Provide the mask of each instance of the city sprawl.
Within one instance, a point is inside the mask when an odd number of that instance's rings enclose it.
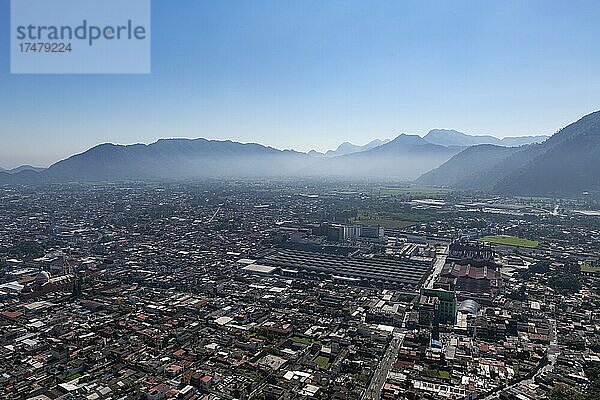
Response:
[[[600,393],[600,204],[595,198],[499,197],[386,183],[280,179],[183,183],[52,184],[40,187],[0,186],[0,399],[213,399],[540,399],[564,394],[574,399],[597,399]]]

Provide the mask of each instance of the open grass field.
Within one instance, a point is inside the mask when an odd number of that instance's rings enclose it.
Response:
[[[450,379],[450,375],[448,371],[443,370],[431,369],[427,369],[423,371],[425,375],[433,378],[440,378],[449,380]]]
[[[316,363],[320,368],[324,370],[328,370],[330,366],[330,359],[324,356],[318,356],[315,361],[316,361]]]
[[[585,272],[600,273],[600,267],[597,267],[593,266],[586,262],[582,262],[584,263],[581,263],[580,268],[581,272]]]
[[[308,345],[314,344],[318,344],[321,342],[313,340],[309,338],[296,336],[293,336],[291,339],[293,342]]]
[[[519,247],[534,248],[538,247],[539,243],[538,241],[531,240],[513,236],[501,235],[496,236],[486,236],[479,239],[480,241],[493,244],[513,246]]]

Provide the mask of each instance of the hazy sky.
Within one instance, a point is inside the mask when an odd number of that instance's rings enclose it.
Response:
[[[127,143],[148,143],[162,137],[200,137],[258,142],[276,147],[301,150],[334,148],[343,140],[363,144],[374,138],[391,138],[401,133],[424,134],[432,128],[451,128],[474,134],[490,133],[499,137],[529,134],[551,134],[563,126],[600,107],[600,2],[596,1],[331,1],[248,1],[154,0],[152,12],[152,75],[9,75],[9,0],[0,0],[0,166],[10,167],[26,163],[43,166],[102,142]]]

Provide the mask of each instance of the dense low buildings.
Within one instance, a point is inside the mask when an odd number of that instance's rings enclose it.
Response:
[[[375,196],[359,184],[341,192],[337,184],[308,182],[218,182],[179,184],[60,185],[46,188],[0,188],[0,255],[2,274],[0,285],[0,397],[8,399],[263,399],[353,399],[508,398],[541,398],[562,385],[585,394],[592,387],[590,369],[599,366],[597,244],[581,235],[583,222],[578,214],[551,215],[531,206],[499,208],[497,200],[450,198],[443,202],[419,201],[386,195]],[[538,249],[478,244],[476,237],[489,234],[520,234],[527,236],[546,231]],[[388,226],[356,222],[358,212]],[[549,224],[563,226],[568,235],[550,234]],[[586,228],[594,238],[599,224],[586,220]],[[504,199],[517,205],[522,199]]]

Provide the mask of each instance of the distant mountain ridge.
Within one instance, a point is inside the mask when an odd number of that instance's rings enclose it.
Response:
[[[30,165],[22,165],[20,166],[15,168],[9,169],[7,169],[0,167],[0,172],[4,172],[10,174],[15,174],[24,171],[29,171],[40,172],[44,170],[45,170],[45,168],[39,167],[34,167]]]
[[[385,178],[390,179],[413,180],[436,165],[440,165],[462,150],[458,147],[448,147],[432,144],[417,135],[402,134],[388,142],[367,150],[335,157],[318,159],[303,172],[309,175],[347,177],[345,178]]]
[[[379,139],[375,139],[366,144],[361,146],[353,144],[349,142],[344,142],[338,146],[336,150],[328,150],[324,155],[327,157],[333,157],[347,155],[363,151],[369,150],[387,143],[390,142],[390,139],[385,139],[383,140]]]
[[[600,192],[600,110],[585,116],[564,128],[542,143],[528,145],[516,148],[501,148],[497,146],[479,146],[471,147],[461,152],[439,167],[421,176],[417,182],[422,184],[444,186],[460,189],[481,190],[506,194],[549,195],[575,194],[585,192]]]
[[[488,144],[461,146],[464,140],[473,140],[471,136],[455,131],[433,130],[423,138],[417,135],[402,134],[390,141],[375,140],[364,146],[357,146],[347,143],[338,146],[338,155],[327,157],[321,153],[312,152],[304,153],[291,150],[280,150],[260,144],[201,139],[161,139],[154,143],[125,145],[102,144],[58,162],[46,169],[25,166],[9,171],[0,171],[0,184],[39,184],[57,182],[82,182],[136,180],[169,180],[211,178],[325,177],[408,180],[421,184],[511,194],[543,194],[576,193],[584,191],[600,191],[600,111],[584,117],[542,142],[511,147]],[[526,137],[518,140],[541,140],[541,137]],[[478,141],[492,140],[486,137],[474,137]],[[443,139],[447,145],[431,143]]]
[[[435,129],[430,131],[424,137],[425,140],[431,143],[446,146],[474,146],[484,144],[488,144],[500,146],[513,147],[535,143],[540,143],[548,139],[550,137],[545,135],[533,136],[507,137],[500,139],[490,135],[469,135],[455,130],[441,129]]]
[[[109,144],[99,145],[85,152],[54,164],[45,173],[54,180],[77,180],[82,175],[91,180],[133,179],[183,179],[201,177],[247,177],[288,175],[301,168],[308,157],[306,154],[287,150],[279,150],[254,143],[246,144],[229,141],[221,141],[202,139],[162,139],[148,145],[138,144],[125,146]]]
[[[426,171],[440,165],[458,152],[461,148],[449,148],[432,144],[415,135],[401,135],[389,142],[374,141],[369,144],[370,149],[332,157],[317,157],[290,150],[280,150],[258,144],[244,144],[235,142],[200,139],[162,139],[149,145],[141,144],[124,145],[102,144],[58,162],[43,171],[26,170],[13,174],[0,171],[0,183],[32,184],[50,182],[141,180],[216,178],[239,178],[313,176],[372,178],[390,178],[408,180],[414,179]],[[352,151],[353,147],[341,146],[343,151]]]

